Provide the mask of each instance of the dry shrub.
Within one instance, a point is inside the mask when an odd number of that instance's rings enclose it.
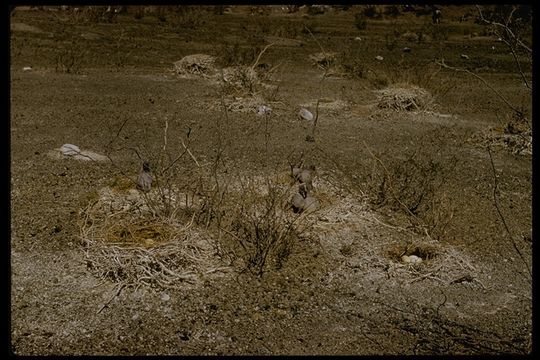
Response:
[[[205,211],[202,222],[219,234],[220,255],[231,263],[260,275],[269,267],[280,268],[291,253],[295,244],[306,230],[311,226],[308,213],[294,214],[291,210],[290,199],[295,188],[290,185],[281,184],[277,181],[266,181],[252,177],[247,179],[238,178],[232,185],[221,191],[219,195],[209,196],[204,207]]]
[[[238,95],[253,95],[258,89],[260,82],[257,72],[249,66],[236,66],[222,69],[222,71],[217,77],[226,93],[234,93]]]
[[[435,159],[434,154],[440,153],[436,146],[440,146],[440,140],[427,138],[420,140],[421,150],[416,151],[404,160],[388,158],[384,159],[373,155],[372,171],[368,178],[367,187],[369,201],[377,209],[386,208],[405,217],[411,228],[416,232],[426,234],[435,239],[443,238],[452,219],[455,211],[453,203],[445,186],[447,178],[455,167],[457,161],[455,157]]]
[[[401,83],[393,85],[385,89],[378,91],[379,97],[377,106],[381,109],[390,109],[398,111],[411,111],[428,110],[433,107],[433,98],[427,90],[414,85]]]

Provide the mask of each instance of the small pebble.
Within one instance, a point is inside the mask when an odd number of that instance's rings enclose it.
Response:
[[[169,295],[165,293],[163,293],[161,297],[161,300],[167,302],[165,301],[169,301],[170,299],[170,295]]]

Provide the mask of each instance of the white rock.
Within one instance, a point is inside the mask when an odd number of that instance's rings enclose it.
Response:
[[[170,300],[170,295],[166,294],[168,293],[163,293],[161,297],[161,300],[165,302],[166,302]]]
[[[312,121],[314,118],[313,114],[308,110],[304,108],[301,108],[298,114],[301,118],[308,121]]]
[[[357,41],[361,41],[362,40],[361,37],[355,37],[355,39],[353,40]]]
[[[65,144],[61,146],[60,150],[63,155],[71,156],[80,154],[81,151],[79,147],[75,145],[71,144]]]
[[[384,58],[383,57],[379,55],[380,56],[376,56],[375,59],[379,61],[382,61]]]
[[[25,67],[23,67],[23,71],[30,71],[33,69],[31,67],[27,66]]]
[[[463,59],[469,59],[469,56],[465,54],[461,54],[460,58],[461,57]]]

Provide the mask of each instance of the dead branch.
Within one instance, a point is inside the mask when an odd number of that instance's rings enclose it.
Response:
[[[487,24],[491,25],[497,28],[498,27],[503,29],[509,37],[513,39],[515,43],[520,46],[524,49],[532,56],[532,49],[528,47],[513,33],[509,27],[509,22],[510,22],[514,12],[516,11],[516,7],[513,8],[506,21],[506,24],[502,24],[485,19],[479,6],[476,5],[481,20]],[[525,75],[522,70],[521,65],[517,57],[516,49],[516,45],[511,43],[503,36],[502,36],[497,32],[495,33],[500,37],[507,46],[510,49],[519,72],[527,88],[532,91],[532,87],[527,80]]]
[[[439,65],[448,69],[460,72],[464,72],[469,74],[480,80],[482,82],[500,98],[511,110],[518,114],[522,114],[522,112],[514,106],[499,92],[483,78],[475,73],[470,71],[466,69],[458,68],[447,65],[444,61],[444,58],[439,62],[435,63]],[[523,121],[524,119],[530,128],[531,125],[529,120],[523,117]]]
[[[324,49],[320,43],[315,37],[311,31],[306,25],[305,28],[317,44],[321,50],[322,53],[327,62],[327,66],[325,67],[325,71],[321,79],[319,86],[320,86],[319,93],[321,94],[322,92],[322,85],[328,74],[329,68],[330,68],[330,64],[328,60],[327,54]],[[315,114],[315,115],[312,127],[311,139],[314,141],[315,137],[315,131],[318,120],[319,114],[319,105],[321,96],[317,99]]]
[[[264,49],[260,52],[255,61],[251,67],[251,69],[253,72],[255,68],[259,61],[261,57],[266,51],[269,48],[274,45],[275,45],[275,43],[271,43],[269,44],[263,48]]]
[[[532,280],[532,274],[529,265],[525,259],[522,253],[519,249],[506,222],[505,218],[503,215],[498,202],[498,184],[496,171],[493,160],[490,148],[488,145],[487,149],[493,174],[493,179],[494,183],[493,190],[493,199],[494,205],[506,231],[511,242],[513,247],[517,253],[524,264]]]
[[[118,289],[113,295],[107,302],[103,304],[97,312],[97,314],[101,313],[104,308],[108,306],[111,301],[119,295],[121,291],[126,285],[127,284],[123,283],[116,286],[118,286]]]
[[[522,42],[513,32],[509,27],[508,25],[509,21],[515,10],[515,7],[510,14],[508,19],[507,20],[507,24],[503,24],[485,19],[479,6],[477,4],[476,6],[481,20],[486,23],[504,29],[507,33],[516,43],[516,44],[520,46],[532,55],[532,49]]]

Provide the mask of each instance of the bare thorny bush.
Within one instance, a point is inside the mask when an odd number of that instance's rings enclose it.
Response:
[[[432,156],[430,152],[420,150],[407,155],[404,160],[388,157],[383,160],[378,156],[372,153],[373,161],[372,171],[368,177],[367,187],[370,201],[375,209],[388,208],[405,216],[410,228],[414,231],[437,240],[443,239],[455,212],[455,208],[447,191],[444,187],[447,177],[452,171],[456,163],[456,158],[436,160]]]
[[[226,159],[226,145],[222,137],[223,128],[229,121],[222,94],[222,102],[225,124],[217,119],[217,151],[211,167],[211,174],[208,179],[210,186],[204,197],[197,222],[217,235],[218,253],[225,262],[239,265],[243,271],[248,270],[260,276],[270,267],[280,268],[288,258],[297,242],[311,226],[307,213],[293,214],[290,208],[291,191],[295,189],[293,183],[284,184],[279,178],[279,173],[272,172],[268,166],[268,147],[271,137],[268,113],[261,119],[264,123],[266,154],[264,176],[253,176],[240,172],[234,174],[235,169],[230,167],[231,161]]]
[[[289,210],[290,204],[291,187],[279,185],[272,180],[268,181],[251,178],[243,179],[241,174],[237,179],[236,190],[230,190],[219,197],[219,213],[216,212],[215,205],[213,220],[208,225],[218,236],[221,257],[228,262],[238,264],[242,270],[249,270],[260,276],[268,267],[281,268],[293,250],[296,243],[310,226],[305,214],[294,214]]]
[[[515,65],[515,70],[519,75],[524,86],[529,91],[529,95],[532,95],[532,81],[530,78],[530,72],[532,72],[532,47],[529,40],[532,29],[532,16],[529,9],[527,12],[527,6],[511,5],[506,5],[495,9],[486,16],[482,8],[477,5],[478,17],[478,21],[483,24],[489,27],[492,34],[503,41],[513,58]],[[436,63],[447,69],[458,72],[464,72],[474,77],[483,83],[501,101],[502,101],[512,114],[509,118],[509,123],[504,127],[510,131],[517,132],[521,134],[530,133],[532,129],[531,122],[528,118],[526,110],[512,103],[496,89],[485,79],[476,73],[467,69],[448,66],[443,59]]]
[[[489,27],[491,33],[503,41],[513,58],[515,65],[515,70],[528,92],[526,101],[529,102],[532,94],[532,81],[529,76],[532,71],[532,10],[530,6],[524,5],[501,5],[495,7],[489,12],[477,5],[478,16],[476,21]],[[524,145],[532,149],[532,125],[525,109],[511,102],[496,89],[483,77],[472,71],[447,65],[442,59],[438,64],[453,71],[465,72],[483,83],[509,110],[508,120],[506,124],[502,124],[504,133],[508,135],[515,135],[519,139],[518,148]],[[531,265],[520,249],[508,225],[503,212],[499,204],[498,181],[491,151],[491,144],[487,144],[486,149],[488,153],[493,174],[493,204],[503,225],[509,242],[523,263],[530,280],[532,279]],[[508,144],[510,148],[514,148],[513,144]]]
[[[150,162],[154,181],[150,192],[139,192],[147,211],[138,211],[132,215],[131,224],[147,230],[144,224],[156,223],[165,224],[183,234],[193,225],[213,238],[215,253],[226,263],[260,275],[270,267],[280,268],[290,255],[295,244],[310,226],[306,214],[294,214],[290,208],[290,199],[294,186],[292,182],[284,184],[277,174],[271,175],[267,168],[264,178],[245,174],[232,167],[226,153],[227,142],[224,138],[224,132],[228,123],[228,116],[222,96],[224,120],[218,116],[215,138],[217,149],[213,158],[205,162],[199,161],[190,141],[190,129],[182,134],[169,127],[169,120],[164,121],[163,136],[159,150],[121,144],[120,135],[128,120],[122,123],[110,143],[107,154],[113,165],[126,179],[136,185],[133,176],[129,176],[130,170],[123,169],[114,159],[114,153],[125,151],[137,157],[140,163]],[[267,148],[271,138],[268,115],[263,118]],[[180,152],[169,144],[171,138],[179,140],[182,148]],[[128,232],[135,232],[132,226]]]

